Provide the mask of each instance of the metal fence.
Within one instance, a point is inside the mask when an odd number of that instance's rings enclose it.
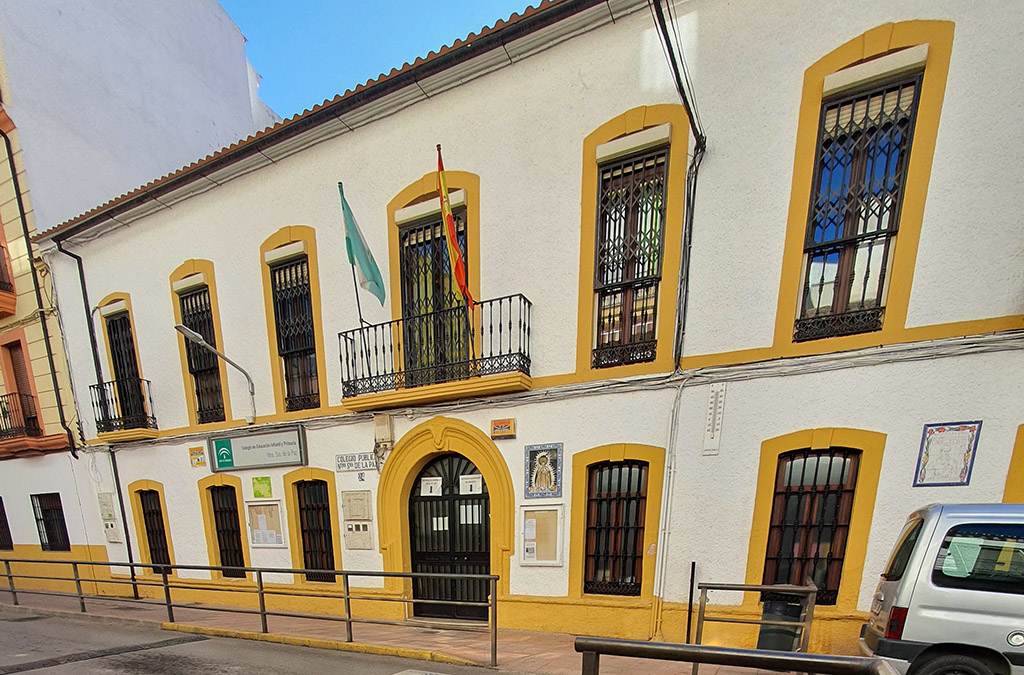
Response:
[[[112,432],[130,429],[157,429],[157,422],[153,412],[153,404],[150,381],[139,378],[127,378],[90,385],[90,390],[97,431],[102,432]]]
[[[36,412],[36,400],[34,396],[17,392],[0,396],[0,439],[28,436],[40,436],[42,432]]]
[[[861,657],[808,654],[778,651],[743,649],[696,645],[608,639],[587,637],[578,637],[575,641],[575,650],[582,654],[582,675],[599,675],[600,655],[685,662],[717,665],[802,673],[820,673],[826,675],[896,675],[896,671],[887,663],[881,660]]]
[[[268,617],[285,617],[340,622],[345,624],[345,642],[353,642],[353,623],[408,626],[411,622],[357,617],[352,614],[352,601],[482,607],[487,609],[488,619],[487,624],[473,625],[466,623],[429,623],[432,629],[484,633],[490,634],[490,666],[497,666],[497,582],[499,577],[495,575],[460,575],[431,573],[352,571],[186,565],[158,565],[138,563],[3,558],[4,575],[14,605],[19,605],[19,593],[63,597],[77,597],[81,613],[87,612],[87,600],[123,601],[135,604],[160,605],[165,606],[168,622],[175,623],[174,608],[254,615],[260,616],[261,633],[269,633]],[[352,577],[415,579],[432,578],[485,580],[489,585],[488,601],[431,600],[418,598],[353,595],[350,582]],[[306,575],[311,573],[341,579],[343,593],[320,593],[304,590],[291,590],[282,584],[269,587],[263,582],[266,574]],[[337,616],[267,609],[267,597],[320,598],[343,601],[344,613]],[[235,593],[257,597],[258,609],[242,607],[213,606],[175,601],[172,594],[174,590],[194,592],[210,591]],[[189,584],[172,574],[179,570],[252,574],[253,584],[209,587]],[[84,568],[128,568],[143,573],[151,569],[156,575],[132,580],[114,576],[99,578],[95,575],[84,577],[80,574]],[[83,583],[133,585],[133,597],[94,595],[83,592]],[[14,573],[12,564],[40,564],[69,568],[71,576],[56,576]],[[15,579],[74,583],[75,593],[16,587]],[[139,597],[138,587],[154,587],[162,590],[163,601]]]

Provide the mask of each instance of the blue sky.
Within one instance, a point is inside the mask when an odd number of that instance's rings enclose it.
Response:
[[[259,96],[284,119],[335,95],[452,42],[523,9],[540,0],[452,0],[437,2],[418,0],[394,0],[384,3],[349,0],[299,0],[294,3],[283,3],[278,0],[219,0],[247,39],[247,56],[262,77]]]

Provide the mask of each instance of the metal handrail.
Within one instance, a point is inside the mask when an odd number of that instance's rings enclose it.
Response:
[[[488,632],[490,636],[490,667],[497,667],[497,575],[370,571],[360,570],[320,570],[314,569],[192,565],[15,558],[0,558],[4,566],[4,573],[14,605],[20,605],[18,594],[27,594],[78,598],[80,612],[87,613],[86,598],[165,606],[169,623],[175,623],[172,590],[256,593],[260,609],[200,605],[192,603],[176,606],[193,609],[261,616],[261,633],[269,633],[268,616],[316,619],[328,621],[344,622],[346,627],[346,642],[353,642],[353,623],[381,625],[409,625],[405,622],[354,617],[351,608],[351,601],[399,602],[407,605],[419,604],[488,607],[488,622],[486,626],[449,625],[437,624],[437,629],[471,632]],[[353,577],[398,578],[402,579],[437,578],[487,581],[489,585],[488,601],[437,600],[352,595],[349,579]],[[284,587],[265,588],[264,574],[285,574],[304,575],[310,573],[327,574],[342,578],[342,592],[333,594],[309,592],[302,590],[289,591]],[[344,615],[337,616],[269,610],[266,606],[267,595],[283,597],[307,598],[312,597],[344,600]],[[172,583],[174,570],[197,571],[241,571],[247,574],[230,588]],[[117,584],[163,588],[164,601],[88,594],[83,592],[82,581],[97,584]],[[79,566],[152,570],[161,581],[115,579],[81,578]],[[71,566],[72,577],[15,574],[10,565],[19,563]],[[16,588],[15,579],[28,579],[75,583],[76,594],[21,588]],[[253,573],[253,580],[249,580],[248,573]]]
[[[809,654],[768,650],[744,649],[699,645],[664,643],[585,637],[576,637],[574,650],[582,654],[582,675],[599,675],[600,655],[691,662],[696,666],[701,663],[706,664],[832,675],[895,675],[896,671],[883,660],[860,657]]]
[[[696,644],[700,645],[702,641],[704,622],[714,622],[765,626],[796,626],[799,632],[799,651],[806,653],[809,647],[810,632],[818,589],[812,579],[808,578],[805,586],[786,584],[768,585],[756,584],[698,583],[700,594],[696,635]],[[769,592],[791,595],[802,595],[806,598],[798,621],[783,621],[734,617],[706,616],[707,597],[708,591]],[[699,662],[693,662],[692,675],[698,675]]]

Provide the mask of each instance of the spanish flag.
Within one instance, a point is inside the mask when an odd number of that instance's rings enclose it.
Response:
[[[441,153],[441,145],[437,144],[438,166],[437,176],[438,192],[444,224],[445,237],[452,273],[459,288],[466,300],[469,309],[474,308],[474,301],[468,286],[465,264],[458,243],[455,222],[451,207],[445,176]]]

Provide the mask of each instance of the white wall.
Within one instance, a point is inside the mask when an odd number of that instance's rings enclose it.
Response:
[[[20,131],[38,230],[44,230],[267,126],[266,106],[253,97],[242,35],[216,0],[192,0],[164,3],[117,0],[68,3],[57,0],[0,3],[0,39],[4,62],[3,104]]]

